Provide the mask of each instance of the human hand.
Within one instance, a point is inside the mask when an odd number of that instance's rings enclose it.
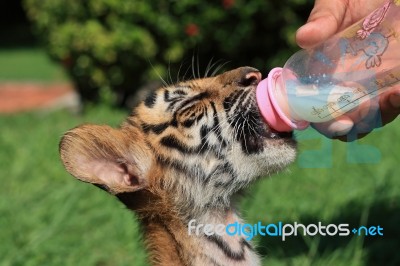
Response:
[[[316,0],[313,8],[306,24],[299,28],[296,34],[296,41],[299,46],[303,48],[311,48],[324,41],[333,35],[345,29],[369,14],[374,10],[383,4],[387,0],[343,0],[339,1],[325,0]]]
[[[324,41],[336,33],[343,30],[361,19],[383,4],[387,0],[345,0],[341,1],[323,0],[317,0],[306,24],[299,28],[296,34],[296,40],[299,46],[303,48],[311,48]],[[366,135],[375,128],[382,126],[394,120],[400,114],[400,87],[388,92],[381,94],[378,101],[379,105],[371,103],[366,103],[370,106],[361,106],[354,111],[349,113],[329,122],[314,124],[312,126],[324,135],[330,138],[337,138],[344,141],[351,141]]]
[[[355,110],[337,118],[335,120],[322,123],[315,123],[311,125],[322,134],[329,138],[333,138],[345,141],[352,141],[364,137],[374,129],[382,126],[394,120],[400,114],[400,88],[399,88],[383,93],[379,96],[379,100],[375,104],[371,102],[363,104]]]

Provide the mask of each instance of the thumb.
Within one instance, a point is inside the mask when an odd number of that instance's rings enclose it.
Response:
[[[340,25],[344,19],[345,12],[346,6],[345,1],[319,0],[316,0],[314,7],[310,15],[306,24],[299,28],[296,34],[296,41],[300,47],[305,48],[311,48],[324,41],[336,33],[339,29]]]

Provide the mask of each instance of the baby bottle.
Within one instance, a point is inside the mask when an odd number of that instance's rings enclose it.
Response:
[[[267,123],[274,129],[281,132],[305,129],[310,123],[318,123],[332,120],[368,101],[383,92],[389,90],[400,82],[400,0],[391,0],[377,9],[364,19],[339,33],[315,48],[308,50],[302,50],[294,54],[285,64],[283,68],[275,68],[270,71],[267,78],[261,81],[257,88],[257,100],[260,111]]]

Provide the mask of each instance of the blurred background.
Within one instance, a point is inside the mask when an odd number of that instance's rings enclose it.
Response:
[[[313,4],[312,0],[269,1],[265,0],[220,0],[209,3],[198,0],[160,0],[156,1],[122,0],[2,0],[0,6],[0,101],[0,265],[148,265],[139,228],[134,216],[100,189],[76,181],[63,168],[58,157],[58,141],[65,131],[81,123],[101,123],[118,126],[129,113],[129,109],[148,91],[162,85],[162,79],[169,83],[213,73],[248,65],[267,73],[270,68],[283,65],[290,55],[299,49],[294,42],[294,33],[306,20]],[[299,158],[290,170],[259,182],[252,187],[240,204],[243,216],[250,222],[277,223],[348,223],[354,227],[362,225],[379,225],[384,228],[384,236],[312,237],[292,237],[284,242],[271,237],[254,239],[266,265],[400,265],[400,180],[398,176],[400,121],[396,121],[361,140],[348,144],[326,139],[311,130],[296,133],[299,143]]]

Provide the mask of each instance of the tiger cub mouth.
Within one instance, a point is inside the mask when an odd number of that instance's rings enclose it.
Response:
[[[254,69],[249,69],[251,72],[244,76],[237,84],[239,89],[234,92],[226,99],[224,104],[225,110],[229,113],[228,103],[234,102],[236,104],[236,108],[235,112],[231,112],[228,121],[235,130],[238,124],[240,127],[235,132],[237,140],[242,142],[243,149],[250,153],[256,153],[262,151],[267,143],[272,141],[277,144],[284,142],[290,144],[294,144],[293,132],[279,132],[270,127],[265,121],[261,114],[256,101],[256,89],[258,84],[261,80],[261,73]]]

